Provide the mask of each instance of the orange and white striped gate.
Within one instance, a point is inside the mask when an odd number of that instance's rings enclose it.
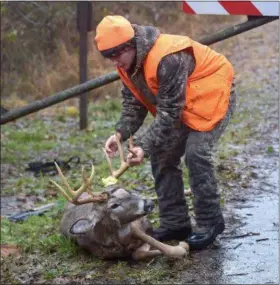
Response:
[[[211,0],[205,1],[183,1],[183,12],[190,14],[204,14],[227,15],[238,15],[259,16],[279,16],[279,8],[280,6],[279,1],[225,1]]]

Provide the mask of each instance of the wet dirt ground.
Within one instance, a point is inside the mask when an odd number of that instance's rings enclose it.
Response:
[[[191,265],[182,276],[182,280],[187,283],[208,284],[279,284],[279,183],[278,157],[279,141],[278,93],[279,61],[278,47],[279,42],[277,29],[280,22],[276,21],[236,37],[236,45],[231,58],[237,74],[238,83],[245,92],[239,93],[239,100],[236,112],[240,112],[246,108],[251,112],[250,116],[254,116],[256,110],[260,115],[252,136],[245,146],[241,144],[237,147],[241,150],[237,156],[231,158],[231,163],[237,162],[242,176],[229,186],[224,180],[222,186],[231,188],[225,202],[224,211],[227,225],[225,231],[220,237],[218,246],[204,251],[191,253]],[[256,83],[260,85],[252,92],[246,92],[247,87]],[[269,154],[267,150],[269,145],[274,151]],[[244,74],[248,71],[248,76]]]

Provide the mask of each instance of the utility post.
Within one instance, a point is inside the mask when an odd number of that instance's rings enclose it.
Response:
[[[92,30],[92,3],[88,1],[81,1],[77,3],[77,27],[80,34],[80,38],[79,61],[79,65],[80,83],[83,83],[87,81],[87,59],[88,47],[87,49],[88,43],[88,32]],[[81,95],[79,103],[80,113],[80,130],[87,128],[88,123],[88,119],[87,112],[88,114],[88,109],[87,92]]]

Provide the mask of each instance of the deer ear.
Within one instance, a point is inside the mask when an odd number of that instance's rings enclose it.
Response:
[[[77,221],[71,226],[70,233],[73,234],[84,234],[88,231],[94,227],[95,223],[92,221],[88,219],[81,219]]]

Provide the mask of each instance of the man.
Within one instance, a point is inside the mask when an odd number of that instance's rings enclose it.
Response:
[[[222,233],[225,227],[220,205],[220,199],[211,159],[211,152],[214,145],[225,129],[233,110],[236,95],[233,91],[233,68],[227,59],[209,48],[194,41],[187,37],[161,34],[156,27],[133,25],[121,16],[107,16],[98,24],[95,39],[98,49],[105,58],[109,58],[115,65],[122,81],[123,108],[120,119],[116,125],[116,133],[105,142],[105,150],[111,157],[115,155],[117,150],[116,135],[124,142],[139,129],[149,111],[156,117],[144,135],[139,139],[137,145],[134,149],[136,156],[129,156],[128,160],[131,165],[138,165],[142,163],[145,156],[150,158],[160,212],[160,227],[154,230],[153,237],[161,241],[166,241],[174,239],[181,240],[186,239],[192,249],[202,249],[212,243],[218,234]],[[180,164],[183,154],[189,171],[190,186],[194,196],[193,202],[196,221],[196,228],[192,230],[186,202],[184,195],[184,188]]]

